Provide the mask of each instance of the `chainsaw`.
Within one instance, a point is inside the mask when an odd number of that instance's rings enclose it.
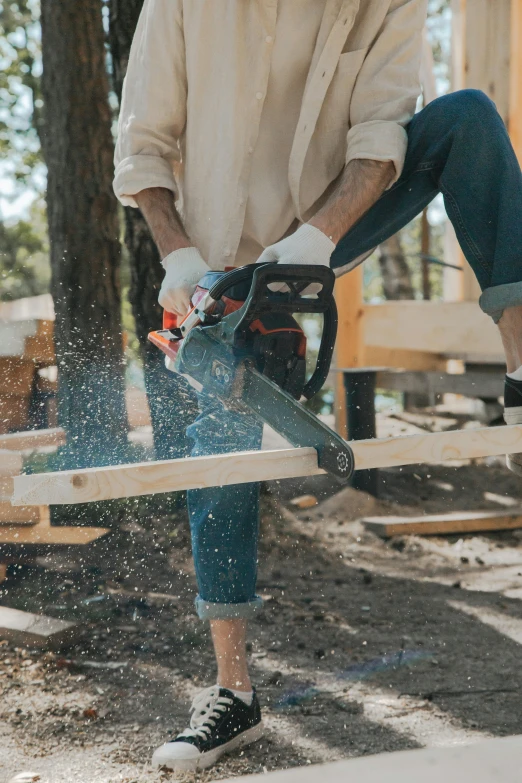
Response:
[[[333,291],[335,278],[331,269],[323,266],[268,264],[249,265],[226,272],[208,272],[199,283],[192,298],[192,308],[184,318],[164,311],[163,329],[149,333],[149,340],[164,352],[168,369],[187,377],[193,384],[218,397],[226,406],[251,412],[297,447],[313,447],[317,450],[319,467],[343,480],[350,479],[354,470],[354,456],[349,444],[321,421],[300,402],[301,398],[309,399],[321,389],[328,375],[337,331],[337,312]],[[306,361],[307,340],[303,330],[294,316],[299,313],[323,315],[323,329],[314,372],[307,380]]]

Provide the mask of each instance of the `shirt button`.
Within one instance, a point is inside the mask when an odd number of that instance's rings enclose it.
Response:
[[[271,43],[273,41],[273,37],[269,35],[265,38],[266,43]]]
[[[227,247],[224,251],[224,256],[226,257],[230,257],[231,253],[229,249]]]
[[[257,92],[256,94],[256,98],[257,100],[261,100],[263,97],[263,93],[261,92]]]

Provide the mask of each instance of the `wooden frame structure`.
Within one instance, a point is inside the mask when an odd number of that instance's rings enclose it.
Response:
[[[503,364],[502,346],[496,328],[477,306],[479,288],[471,269],[465,260],[453,236],[455,255],[451,260],[462,266],[463,273],[448,271],[447,298],[458,300],[441,303],[418,301],[365,305],[362,298],[363,280],[362,266],[336,281],[336,292],[340,315],[336,354],[337,368],[385,367],[415,371],[445,371],[448,359],[459,358],[469,362]],[[522,5],[522,0],[452,0],[453,24],[452,57],[452,89],[474,88],[482,90],[494,100],[508,128],[516,154],[522,164]],[[340,376],[336,379],[336,424],[340,434],[347,435],[344,382]]]

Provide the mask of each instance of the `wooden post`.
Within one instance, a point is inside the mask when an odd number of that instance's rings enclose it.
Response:
[[[521,47],[522,35],[522,0],[512,0],[511,7],[511,52],[509,98],[509,111],[508,128],[513,145],[519,161],[522,166],[522,51]]]
[[[482,90],[494,101],[501,116],[511,129],[510,117],[514,103],[521,104],[520,92],[520,78],[513,78],[512,58],[519,59],[518,70],[522,61],[519,53],[521,28],[520,24],[521,0],[452,0],[453,27],[452,36],[452,90],[470,88]],[[480,287],[460,248],[450,262],[463,266],[462,279],[462,298],[466,301],[477,301],[480,295]],[[512,129],[522,140],[522,105],[519,110],[521,126]],[[518,147],[522,155],[522,142]],[[514,24],[518,24],[518,30],[514,30]]]
[[[339,317],[338,332],[336,344],[336,367],[341,368],[364,367],[364,329],[363,318],[364,314],[363,301],[363,269],[361,264],[353,270],[336,281],[335,291]],[[338,372],[335,389],[335,419],[337,432],[344,437],[348,437],[345,392],[342,374]]]

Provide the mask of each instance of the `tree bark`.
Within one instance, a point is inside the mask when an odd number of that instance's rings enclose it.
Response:
[[[59,374],[58,417],[67,434],[67,446],[62,454],[61,466],[76,467],[116,463],[125,459],[127,447],[127,429],[119,272],[120,250],[117,205],[111,188],[113,152],[101,0],[77,0],[73,2],[41,0],[43,70],[42,83],[45,111],[41,139],[48,172],[47,200],[52,272],[51,288],[56,311],[55,338]]]
[[[162,312],[157,300],[163,276],[159,255],[142,214],[138,209],[125,208],[125,242],[129,255],[131,278],[130,298],[143,360],[145,382],[151,417],[156,455],[160,460],[188,455],[191,445],[185,434],[186,427],[192,422],[197,414],[197,402],[192,389],[184,379],[167,371],[164,366],[163,355],[147,339],[148,332],[161,326]],[[113,84],[116,95],[120,101],[133,36],[144,0],[109,0],[109,41],[112,58]]]
[[[405,300],[414,299],[414,293],[410,270],[406,261],[398,233],[381,244],[379,248],[379,261],[383,282],[383,287],[385,298],[389,300]]]

